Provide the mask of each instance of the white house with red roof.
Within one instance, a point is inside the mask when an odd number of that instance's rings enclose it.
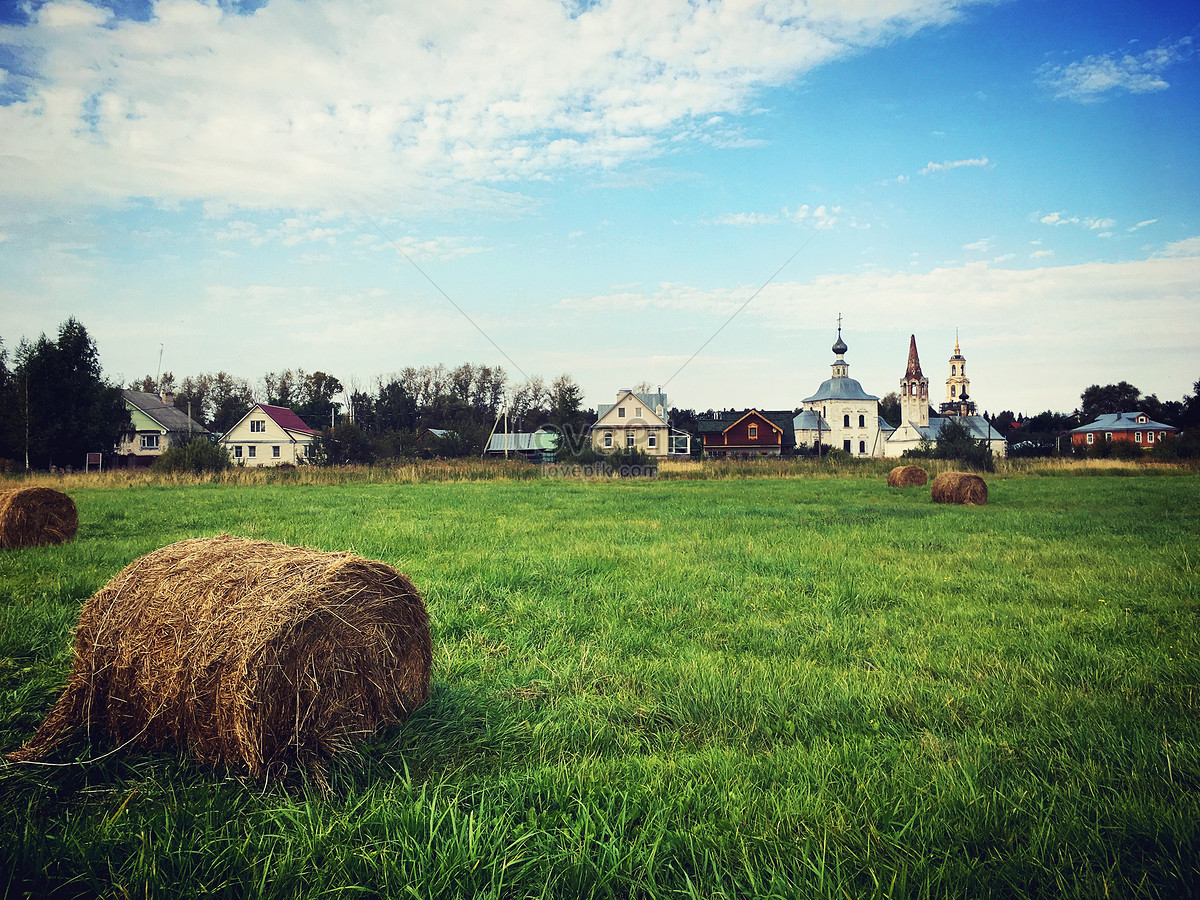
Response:
[[[316,434],[292,409],[258,403],[227,432],[217,442],[229,451],[235,465],[253,467],[303,464],[307,460],[308,452]]]

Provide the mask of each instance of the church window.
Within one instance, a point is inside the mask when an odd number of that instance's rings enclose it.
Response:
[[[844,416],[844,427],[847,428],[851,427],[850,417],[849,413]]]
[[[847,439],[848,440],[844,440],[844,450],[848,453],[852,452],[851,449],[851,441]]]
[[[865,428],[865,415],[861,414],[858,417],[858,428]]]
[[[866,445],[865,441],[859,440],[859,454],[861,455],[866,453]]]
[[[951,386],[950,391],[950,396],[953,398],[957,396],[956,386]]]

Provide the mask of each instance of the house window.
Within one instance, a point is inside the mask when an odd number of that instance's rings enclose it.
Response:
[[[757,438],[757,424],[750,424],[748,427],[748,432],[749,438],[753,440]]]
[[[626,413],[624,407],[618,407],[618,418],[624,418]]]
[[[851,424],[850,415],[846,414],[844,417],[844,428],[850,428]]]
[[[1139,416],[1137,420],[1137,424],[1146,424],[1148,421],[1148,417],[1144,416]]]
[[[1142,441],[1142,434],[1139,430],[1139,432],[1135,432],[1135,442],[1140,444]]]
[[[250,429],[251,433],[264,433],[266,430],[266,424],[265,420],[250,420]]]
[[[1105,435],[1105,440],[1109,442],[1111,442],[1113,438],[1113,436],[1112,432],[1106,432]]]
[[[626,448],[633,448],[635,445],[635,432],[632,430],[627,430],[625,434],[626,440]]]
[[[866,453],[866,445],[865,441],[859,440],[859,454],[862,455]]]
[[[1147,433],[1147,443],[1153,443],[1155,439],[1155,433],[1151,431]]]
[[[1095,436],[1094,433],[1088,433],[1086,436],[1086,444],[1093,444]]]
[[[160,436],[156,434],[147,434],[141,436],[141,450],[159,450],[159,440]]]
[[[281,457],[281,449],[279,445],[274,445],[272,448],[272,456],[277,459]]]
[[[234,445],[234,455],[235,459],[240,459],[242,456],[242,445]]]
[[[860,414],[858,417],[858,428],[865,428],[865,415]]]
[[[642,415],[642,411],[640,407],[635,407],[635,411],[634,414],[635,418],[640,419]]]
[[[647,440],[649,448],[653,449],[657,447],[657,436],[656,432],[650,431]]]
[[[256,449],[257,449],[255,445],[250,445],[248,448],[248,458],[256,458]]]
[[[607,449],[611,449],[613,446],[613,431],[605,431],[604,434],[604,447]]]

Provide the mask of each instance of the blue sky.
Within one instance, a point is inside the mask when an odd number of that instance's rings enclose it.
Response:
[[[898,387],[912,333],[938,398],[957,330],[980,408],[1071,411],[1085,386],[1126,380],[1164,400],[1183,397],[1200,375],[1200,8],[1178,3],[909,0],[653,3],[644,0],[391,3],[380,0],[270,0],[266,2],[0,1],[0,333],[9,349],[76,316],[96,339],[107,376],[126,383],[163,367],[179,376],[221,369],[252,380],[287,367],[326,371],[365,390],[408,365],[471,362],[503,365],[512,380],[573,374],[592,406],[639,382],[663,386],[677,406],[793,408],[828,376],[839,313],[853,377],[878,396]]]

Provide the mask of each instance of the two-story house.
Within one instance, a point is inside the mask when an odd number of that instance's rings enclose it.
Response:
[[[219,439],[219,443],[228,450],[235,465],[254,467],[301,464],[305,462],[316,433],[292,409],[258,403]]]

